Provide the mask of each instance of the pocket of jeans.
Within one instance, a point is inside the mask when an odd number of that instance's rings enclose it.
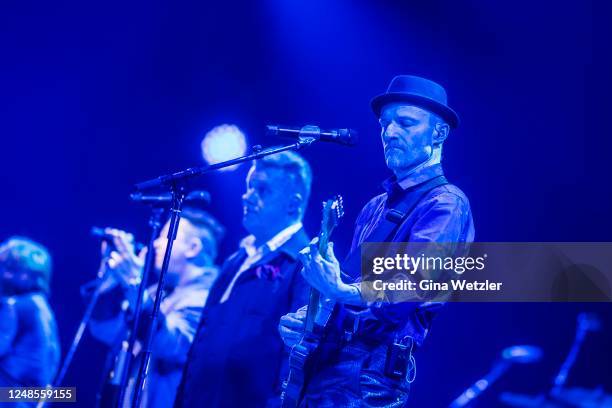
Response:
[[[386,352],[385,348],[379,348],[373,352],[364,360],[360,376],[360,391],[364,407],[401,407],[405,405],[408,397],[409,385],[405,378],[394,378],[387,376],[384,372],[386,357]]]

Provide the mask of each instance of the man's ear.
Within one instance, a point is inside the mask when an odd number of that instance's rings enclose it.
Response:
[[[289,202],[288,209],[288,213],[291,215],[300,215],[302,211],[303,198],[301,194],[299,193],[294,193],[290,199]]]
[[[187,250],[185,252],[185,256],[190,259],[194,258],[199,256],[199,255],[204,249],[204,247],[201,239],[197,237],[192,237],[189,241],[189,246]]]
[[[450,129],[449,125],[443,122],[439,122],[435,124],[435,125],[433,133],[433,144],[435,145],[439,145],[443,143],[446,139],[448,136]]]

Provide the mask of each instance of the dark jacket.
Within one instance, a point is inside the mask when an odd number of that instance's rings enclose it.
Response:
[[[277,250],[268,254],[240,275],[234,286],[230,297],[225,302],[219,303],[222,295],[247,256],[243,249],[230,256],[222,267],[221,274],[212,289],[185,367],[175,406],[180,407],[260,407],[277,398],[281,391],[281,367],[286,365],[287,353],[277,330],[280,317],[299,308],[307,303],[308,286],[301,276],[296,254],[308,244],[309,240],[302,228]]]
[[[60,360],[60,351],[58,333],[54,315],[44,295],[40,293],[31,293],[7,297],[0,297],[0,330],[2,334],[0,338],[0,387],[23,387],[46,386],[52,382],[58,368]]]

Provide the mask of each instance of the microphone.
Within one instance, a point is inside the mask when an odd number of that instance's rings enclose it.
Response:
[[[580,330],[587,331],[599,331],[602,325],[600,320],[597,314],[591,313],[586,313],[584,312],[579,314],[577,319],[578,321],[578,326]]]
[[[170,203],[172,199],[172,193],[164,193],[156,195],[148,194],[144,194],[140,192],[135,192],[130,194],[130,200],[136,202],[147,204],[163,204]],[[211,198],[210,194],[206,191],[202,190],[194,190],[185,196],[184,201],[186,203],[196,204],[200,206],[205,206],[210,204]]]
[[[504,375],[513,364],[529,364],[534,363],[540,360],[543,354],[541,349],[537,346],[525,345],[509,346],[501,352],[501,357],[487,374],[483,377],[475,382],[450,404],[448,408],[461,408],[471,406],[473,401],[477,398],[503,375]]]
[[[106,233],[104,228],[96,227],[97,226],[92,226],[90,233],[92,236],[97,238],[110,244],[113,244],[114,237],[111,235]],[[139,242],[134,242],[134,247],[137,252],[141,251],[145,246],[145,245]]]
[[[533,363],[539,361],[542,357],[542,349],[536,346],[528,345],[519,345],[517,346],[512,346],[507,348],[502,351],[502,359],[515,363],[524,364]]]
[[[301,128],[276,125],[267,125],[267,135],[272,136],[277,136],[289,138],[311,137],[324,142],[330,142],[348,146],[353,146],[358,142],[357,132],[352,129],[338,129],[322,130],[316,126],[305,126]]]

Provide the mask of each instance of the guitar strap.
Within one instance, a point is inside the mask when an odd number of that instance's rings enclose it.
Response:
[[[422,199],[431,191],[435,188],[442,185],[448,184],[448,180],[442,175],[424,182],[405,191],[404,196],[398,204],[392,208],[387,208],[383,209],[384,213],[376,227],[367,236],[363,238],[362,242],[391,242],[400,226],[404,223]],[[342,272],[353,282],[358,282],[361,277],[361,244],[353,251],[349,253],[342,265]]]

